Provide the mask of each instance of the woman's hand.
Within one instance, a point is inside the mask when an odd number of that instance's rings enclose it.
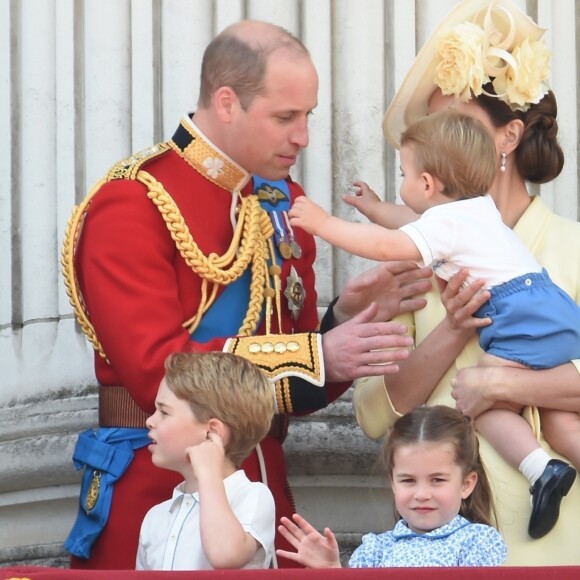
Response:
[[[491,387],[491,382],[495,371],[495,367],[468,367],[459,370],[457,374],[451,381],[451,396],[455,400],[457,409],[464,415],[474,419],[479,415],[493,406],[496,402],[493,396],[493,391]]]
[[[440,286],[442,302],[447,312],[446,320],[449,330],[454,331],[474,330],[481,327],[488,326],[492,322],[490,318],[477,318],[472,315],[490,298],[490,291],[482,289],[486,283],[482,280],[476,280],[466,285],[469,273],[468,269],[462,269],[446,283],[441,278],[436,278]]]

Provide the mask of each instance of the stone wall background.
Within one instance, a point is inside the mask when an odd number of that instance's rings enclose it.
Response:
[[[79,477],[70,460],[78,432],[96,423],[96,389],[92,366],[92,351],[75,324],[59,271],[60,248],[70,210],[115,161],[170,136],[182,114],[195,108],[202,51],[213,36],[229,24],[243,18],[257,18],[283,25],[304,40],[320,73],[319,105],[311,121],[311,142],[293,173],[313,198],[338,215],[355,220],[355,213],[338,198],[356,177],[366,180],[393,201],[398,187],[398,158],[382,139],[381,116],[420,46],[456,0],[163,0],[0,0],[0,230],[0,566],[18,562],[66,565],[62,544],[75,516]],[[353,421],[349,392],[338,402],[313,416],[293,421],[285,447],[298,508],[318,526],[329,525],[340,534],[346,554],[364,531],[387,529],[393,522],[383,479],[373,468],[380,443],[367,440]],[[515,2],[548,29],[545,37],[553,53],[552,84],[558,98],[561,141],[567,160],[563,173],[553,184],[534,189],[561,215],[578,220],[578,33],[580,9],[576,0],[532,0]],[[320,242],[317,266],[319,307],[322,312],[347,279],[370,265]]]

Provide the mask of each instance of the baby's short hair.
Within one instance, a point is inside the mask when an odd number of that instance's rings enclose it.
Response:
[[[275,410],[274,391],[267,378],[255,364],[237,355],[217,351],[202,353],[174,353],[165,360],[165,379],[168,386],[177,397],[188,402],[196,418],[201,421],[217,418],[227,425],[230,431],[230,437],[225,449],[227,457],[238,467],[264,437],[268,433]]]
[[[467,199],[484,195],[489,192],[499,166],[499,156],[492,136],[480,120],[452,109],[430,114],[421,118],[408,127],[401,136],[401,147],[411,146],[414,152],[416,169],[418,173],[428,172],[440,180],[444,187],[443,194],[456,199]]]

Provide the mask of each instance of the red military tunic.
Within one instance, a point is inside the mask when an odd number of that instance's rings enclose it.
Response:
[[[223,350],[226,337],[216,337],[204,343],[192,341],[183,323],[196,313],[200,302],[201,280],[179,253],[159,210],[148,196],[148,187],[136,179],[124,178],[105,181],[91,200],[76,248],[74,263],[79,286],[88,316],[107,358],[95,354],[96,375],[102,389],[123,386],[137,406],[148,415],[153,413],[156,392],[164,373],[164,360],[171,352]],[[173,198],[195,242],[206,257],[213,252],[222,256],[231,243],[233,228],[231,219],[232,191],[242,183],[242,197],[253,193],[248,174],[208,142],[186,119],[175,134],[203,141],[202,150],[210,155],[204,159],[190,155],[186,147],[169,141],[170,147],[160,154],[145,155],[138,167],[154,177]],[[170,497],[173,488],[181,478],[180,474],[154,467],[147,448],[140,448],[126,472],[115,485],[110,516],[103,532],[93,546],[89,561],[73,558],[73,567],[127,569],[134,568],[140,525],[149,507]],[[295,230],[296,239],[302,250],[300,259],[283,260],[281,278],[283,294],[292,266],[301,279],[305,294],[304,306],[295,320],[292,316],[286,298],[282,294],[282,333],[297,333],[317,330],[318,323],[314,270],[315,246],[313,238],[301,230]],[[289,491],[281,439],[269,434],[261,444],[269,485],[275,499],[278,517],[293,513],[292,497]],[[348,388],[348,384],[328,384],[322,388],[291,378],[290,401],[280,412],[302,414],[319,409],[338,397]],[[242,466],[252,480],[262,479],[255,451]],[[305,192],[288,177],[287,182],[292,200]],[[272,331],[277,331],[276,316],[272,316]],[[264,334],[264,320],[256,333]]]

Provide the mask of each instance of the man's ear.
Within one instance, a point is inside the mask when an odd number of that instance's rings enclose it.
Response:
[[[213,97],[215,110],[218,117],[222,122],[229,123],[239,107],[240,107],[240,103],[236,94],[231,87],[223,86],[216,90]]]

